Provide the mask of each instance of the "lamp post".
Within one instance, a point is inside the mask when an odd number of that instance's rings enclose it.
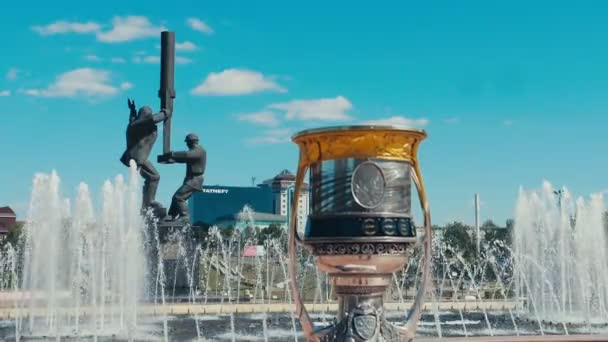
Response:
[[[295,200],[292,204],[288,243],[290,283],[296,305],[296,312],[308,342],[378,342],[383,341],[398,342],[411,341],[414,337],[425,295],[429,286],[432,236],[429,205],[427,200],[418,159],[418,147],[426,135],[425,131],[391,126],[350,126],[309,130],[298,133],[291,139],[299,146],[300,156],[296,179]],[[403,327],[396,326],[386,320],[383,305],[383,295],[391,283],[392,275],[408,261],[408,252],[418,241],[412,218],[411,203],[412,182],[416,187],[424,216],[425,233],[423,242],[422,283]],[[296,281],[296,248],[298,244],[309,250],[316,258],[317,268],[329,275],[339,302],[336,324],[320,330],[315,329],[301,298]],[[304,237],[298,233],[297,199],[302,190],[305,174],[310,170],[311,212]]]

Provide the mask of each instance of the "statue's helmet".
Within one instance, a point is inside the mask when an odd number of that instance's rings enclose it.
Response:
[[[138,116],[147,115],[151,115],[152,113],[152,109],[148,106],[142,106],[139,110],[138,112]]]
[[[198,142],[199,140],[199,139],[198,135],[194,134],[195,133],[191,133],[187,135],[185,139],[185,142]]]

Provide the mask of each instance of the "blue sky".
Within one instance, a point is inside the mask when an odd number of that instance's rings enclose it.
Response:
[[[125,145],[124,130],[128,119],[127,96],[158,109],[159,29],[175,30],[177,43],[176,92],[172,145],[174,150],[186,149],[182,138],[191,131],[198,133],[209,154],[206,184],[248,185],[253,175],[260,181],[286,168],[294,170],[298,152],[289,139],[292,133],[305,128],[391,119],[424,128],[430,135],[420,148],[421,161],[435,223],[457,220],[473,223],[473,193],[481,193],[483,218],[502,222],[512,214],[519,187],[538,188],[543,178],[583,195],[608,188],[607,170],[608,78],[608,2],[510,2],[499,5],[485,1],[447,2],[385,2],[311,1],[295,3],[284,1],[175,1],[172,5],[142,1],[112,1],[80,2],[60,0],[51,2],[11,2],[11,13],[0,22],[3,34],[0,87],[3,156],[0,169],[0,205],[13,205],[23,215],[35,173],[56,170],[62,179],[64,195],[72,197],[80,180],[99,190],[104,180],[126,171],[119,161]],[[158,199],[167,204],[184,175],[183,166],[162,166]],[[161,152],[163,140],[160,136],[152,157]]]

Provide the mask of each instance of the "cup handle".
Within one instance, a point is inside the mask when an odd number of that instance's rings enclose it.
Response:
[[[418,292],[412,307],[408,314],[406,326],[404,328],[408,341],[414,338],[414,333],[419,320],[424,298],[428,290],[430,279],[430,268],[432,241],[432,233],[431,218],[428,200],[422,179],[421,171],[418,163],[415,159],[412,166],[414,173],[410,176],[416,186],[421,206],[424,216],[424,228],[425,232],[423,244],[424,248],[423,263],[423,274],[421,287],[418,290]]]
[[[314,326],[303,302],[297,285],[297,275],[296,248],[298,244],[303,245],[303,243],[297,231],[297,213],[299,198],[302,188],[304,177],[308,168],[300,162],[298,169],[294,194],[295,199],[292,203],[289,231],[288,252],[290,261],[288,267],[290,278],[290,284],[296,308],[296,315],[300,322],[305,335],[310,339],[314,333]]]

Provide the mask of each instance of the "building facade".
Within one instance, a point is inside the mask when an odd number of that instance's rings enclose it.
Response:
[[[274,214],[287,217],[288,224],[291,219],[291,213],[292,203],[294,202],[296,177],[287,170],[283,170],[277,175],[275,177],[264,182],[263,185],[270,187],[273,195],[273,200]],[[303,231],[310,211],[309,190],[308,184],[304,183],[298,200],[297,211],[298,230]]]
[[[2,240],[8,235],[10,228],[14,226],[17,222],[16,219],[16,215],[14,211],[10,207],[6,206],[7,207],[0,207],[0,240]]]
[[[203,187],[202,191],[194,193],[189,202],[192,223],[202,223],[221,226],[233,225],[239,220],[237,216],[247,205],[261,226],[276,224],[287,227],[289,223],[292,203],[296,200],[294,197],[296,176],[284,169],[274,177],[256,186],[242,187],[216,185]],[[298,225],[298,230],[303,231],[308,217],[310,204],[308,184],[304,184],[302,191],[298,199],[297,211]]]
[[[204,186],[202,191],[194,193],[189,202],[192,223],[197,223],[202,222],[206,224],[215,224],[221,218],[234,215],[242,211],[245,206],[249,206],[254,212],[273,213],[273,193],[267,186],[247,187],[241,187],[214,185],[212,186]]]

